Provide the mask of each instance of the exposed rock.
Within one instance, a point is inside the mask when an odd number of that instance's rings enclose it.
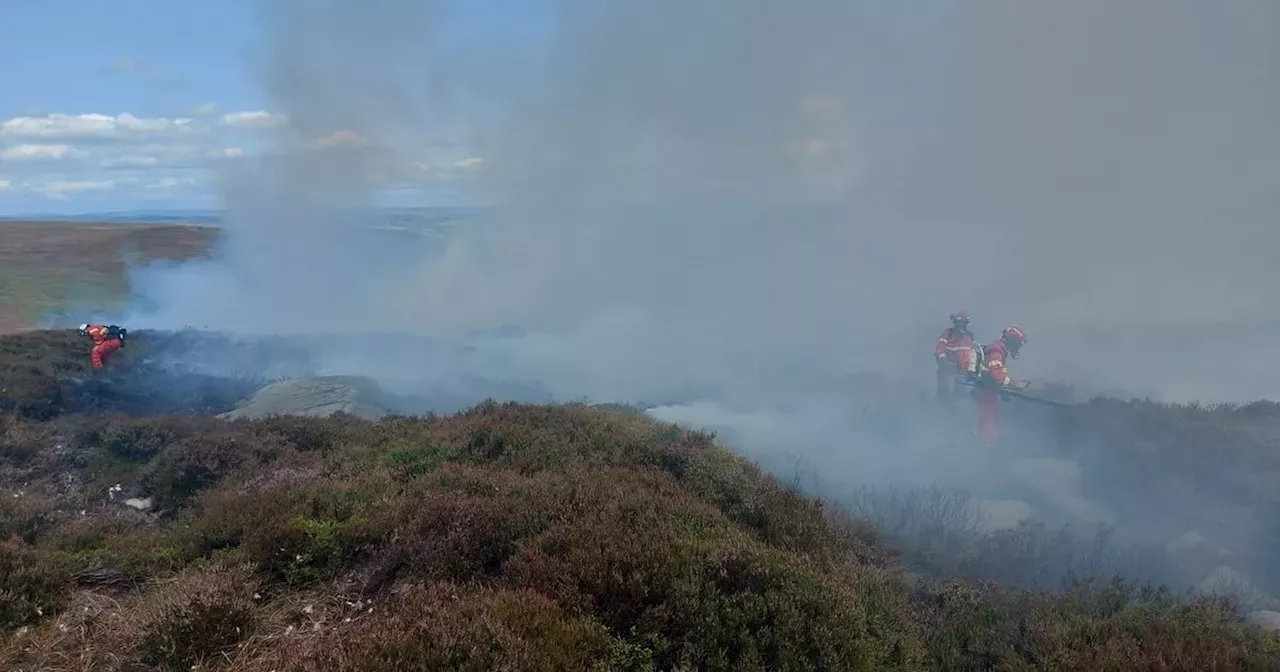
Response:
[[[150,508],[152,504],[152,500],[149,498],[132,498],[125,501],[124,504],[138,510],[144,511]]]
[[[340,412],[371,420],[385,416],[392,412],[385,393],[375,381],[367,377],[351,376],[329,376],[323,377],[284,380],[268,385],[238,404],[236,409],[217,416],[226,419],[256,419],[284,415],[327,416]]]
[[[1034,511],[1028,503],[1017,500],[975,500],[973,504],[975,511],[978,530],[982,532],[992,532],[1017,528],[1020,523],[1034,518]]]
[[[1245,622],[1252,625],[1256,625],[1267,631],[1273,631],[1280,632],[1280,611],[1260,610],[1249,613],[1245,618]]]
[[[1052,458],[1024,458],[1014,461],[1010,466],[1010,473],[1020,482],[1039,491],[1051,502],[1067,513],[1081,520],[1091,523],[1114,523],[1113,517],[1105,511],[1100,506],[1084,497],[1082,487],[1082,468],[1074,461]]]

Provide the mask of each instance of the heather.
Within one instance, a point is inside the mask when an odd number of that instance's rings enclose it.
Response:
[[[486,401],[454,415],[395,415],[371,422],[344,415],[228,421],[215,417],[262,381],[201,377],[156,364],[178,336],[145,332],[125,349],[117,369],[95,376],[88,371],[83,343],[61,331],[0,338],[0,368],[5,374],[0,473],[0,668],[19,670],[338,670],[427,669],[497,670],[1129,669],[1146,670],[1274,669],[1280,649],[1278,638],[1241,623],[1239,606],[1227,599],[1186,595],[1118,577],[1079,581],[1059,590],[1027,589],[959,562],[960,546],[939,545],[930,564],[923,551],[898,542],[910,536],[872,523],[874,508],[812,497],[731,451],[712,434],[658,422],[626,407]],[[1013,530],[1003,542],[1028,548],[1016,560],[1026,568],[1050,561],[1055,549],[1024,543],[1035,531]],[[174,384],[169,394],[156,391],[157,375]]]

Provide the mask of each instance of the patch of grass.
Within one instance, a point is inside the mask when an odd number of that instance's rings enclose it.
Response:
[[[432,471],[447,462],[458,460],[461,456],[460,452],[455,450],[433,446],[414,446],[408,447],[394,448],[388,451],[383,460],[385,466],[396,471],[404,476],[412,478]]]

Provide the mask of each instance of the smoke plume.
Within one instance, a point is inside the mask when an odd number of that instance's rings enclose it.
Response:
[[[781,469],[795,452],[840,480],[993,482],[1004,457],[955,451],[954,426],[943,419],[915,418],[906,434],[881,412],[932,381],[932,343],[952,310],[968,309],[981,342],[991,342],[1008,322],[1022,325],[1031,337],[1014,374],[1171,399],[1243,400],[1277,395],[1274,298],[1280,147],[1280,5],[1265,0],[1207,3],[1190,0],[887,3],[844,0],[546,0],[461,12],[459,3],[404,0],[262,2],[263,40],[255,61],[268,102],[291,120],[269,155],[226,175],[227,235],[211,261],[135,272],[151,309],[132,321],[152,327],[206,326],[240,333],[309,335],[326,370],[456,390],[474,377],[535,385],[560,399],[704,403],[665,407],[660,416],[695,423],[736,425],[743,446]],[[479,220],[425,237],[373,231],[388,188],[460,192],[493,207]],[[353,334],[421,335],[421,346],[353,348]],[[852,376],[878,381],[860,398],[831,401]]]
[[[1275,3],[1238,1],[1211,8],[1197,2],[928,3],[907,8],[844,0],[701,2],[682,0],[548,1],[537,33],[517,41],[496,9],[483,29],[462,29],[455,5],[438,2],[328,0],[265,3],[258,68],[268,100],[293,123],[269,157],[228,177],[229,237],[213,263],[150,276],[157,325],[210,324],[234,330],[270,332],[383,331],[461,338],[477,330],[517,326],[529,335],[487,344],[513,375],[536,377],[566,396],[654,397],[696,384],[728,392],[796,388],[834,374],[873,370],[921,381],[931,373],[924,353],[951,310],[968,308],[983,342],[1011,321],[1025,326],[1032,340],[1018,366],[1028,374],[1174,397],[1244,398],[1277,392],[1263,371],[1280,362],[1267,342],[1277,322],[1271,299],[1280,91]],[[380,187],[412,181],[415,157],[444,148],[483,158],[483,170],[466,184],[469,193],[499,207],[482,226],[416,244],[373,242],[367,232]],[[1198,363],[1214,343],[1227,343],[1226,362]],[[424,182],[464,179],[436,172]]]

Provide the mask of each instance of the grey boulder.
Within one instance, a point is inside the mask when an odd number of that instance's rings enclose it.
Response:
[[[324,377],[289,379],[270,384],[238,403],[236,408],[217,417],[230,420],[257,419],[286,415],[307,416],[327,416],[342,412],[361,418],[372,420],[393,413],[387,395],[373,379],[360,376],[324,376]]]

